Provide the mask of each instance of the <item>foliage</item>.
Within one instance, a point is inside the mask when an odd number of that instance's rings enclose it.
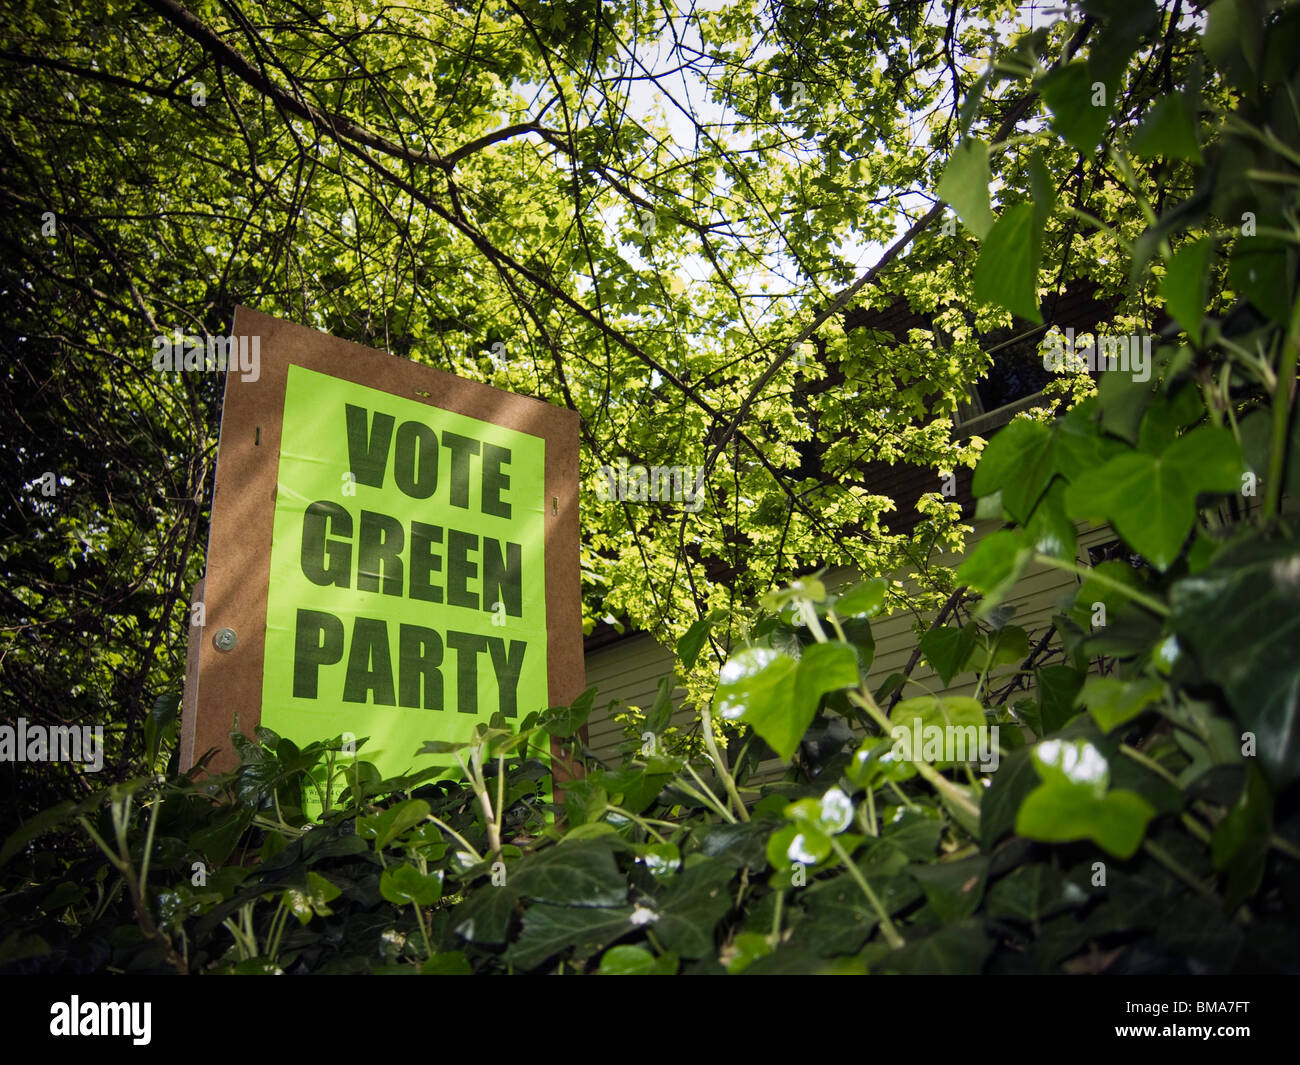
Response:
[[[590,85],[660,28],[635,5],[523,5],[475,20],[355,6],[262,25],[205,10],[217,40],[181,27],[168,0],[154,0],[175,31],[134,49],[133,10],[103,5],[107,37],[84,36],[62,8],[18,20],[22,76],[4,90],[12,155],[66,223],[53,261],[26,249],[9,346],[57,364],[69,407],[23,442],[39,467],[84,404],[109,397],[115,380],[83,360],[141,346],[141,321],[200,308],[218,332],[235,294],[315,323],[404,353],[440,349],[443,366],[473,375],[479,345],[501,339],[514,354],[491,380],[580,410],[591,455],[701,462],[715,474],[694,547],[676,521],[642,521],[626,505],[598,511],[586,543],[590,610],[625,613],[674,637],[700,707],[700,744],[679,751],[641,744],[618,766],[576,765],[566,744],[563,809],[551,809],[533,744],[572,736],[591,700],[444,747],[461,779],[383,780],[334,742],[302,748],[263,730],[235,773],[192,780],[142,764],[136,745],[167,749],[176,701],[141,702],[171,667],[160,639],[193,567],[199,507],[146,550],[140,538],[160,504],[128,492],[130,518],[97,525],[92,492],[60,512],[59,553],[5,530],[23,629],[46,621],[106,673],[81,676],[97,706],[127,705],[118,783],[29,817],[3,848],[0,962],[13,971],[798,972],[1294,971],[1300,932],[1296,620],[1300,615],[1296,402],[1300,156],[1300,8],[1246,0],[1219,0],[1204,19],[1153,4],[1100,2],[1001,44],[980,77],[965,68],[1003,7],[983,4],[943,25],[914,12],[782,5],[764,25],[785,50],[750,59],[758,12],[743,3],[698,18],[697,72],[750,138],[677,159],[664,133],[612,118]],[[870,691],[871,617],[898,599],[877,577],[838,596],[804,571],[823,564],[891,574],[952,537],[957,516],[940,503],[913,543],[881,534],[882,500],[854,482],[862,448],[950,470],[975,452],[951,446],[943,417],[987,364],[986,335],[1041,321],[1045,278],[1090,277],[1115,298],[1114,332],[1162,331],[1151,380],[1113,372],[1062,417],[1017,420],[988,444],[974,473],[981,514],[1006,521],[915,604],[936,606],[960,584],[978,599],[966,625],[935,625],[918,648],[945,681],[975,675],[973,695],[913,694],[903,674]],[[147,432],[112,421],[129,480],[164,455],[182,457],[184,499],[202,495],[205,385],[140,379]],[[1045,666],[1030,632],[1009,624],[1000,604],[1032,562],[1076,572],[1082,584],[1046,636],[1061,661]],[[840,329],[838,312],[874,284],[932,313],[932,331],[894,346]],[[998,729],[998,767],[987,781],[951,752],[899,754],[892,728],[909,724]],[[864,274],[854,277],[836,238],[889,239],[901,189],[946,196],[970,235],[945,233],[937,203]],[[1075,519],[1107,521],[1146,566],[1076,564]],[[67,77],[83,92],[82,139],[41,140],[53,120],[44,80]],[[798,282],[761,310],[739,294],[752,263],[789,261]],[[169,101],[108,147],[108,90]],[[223,106],[187,112],[177,87],[208,70]],[[135,623],[97,643],[86,620],[107,602]],[[7,687],[40,675],[38,648],[11,648]],[[796,757],[782,782],[753,784],[765,747]],[[246,69],[219,46],[233,36],[278,62]],[[329,782],[320,819],[303,814],[311,773]],[[180,215],[210,204],[211,253]],[[41,206],[7,173],[4,194],[34,217]],[[77,601],[59,608],[59,567],[78,572]],[[449,46],[412,59],[435,21]],[[790,347],[807,339],[818,355],[796,373]],[[878,115],[924,115],[925,137]],[[1009,681],[1025,669],[1034,693],[1013,703]],[[54,654],[58,678],[78,677],[78,658]],[[715,267],[705,282],[689,273],[700,255]],[[104,562],[130,556],[130,581]]]

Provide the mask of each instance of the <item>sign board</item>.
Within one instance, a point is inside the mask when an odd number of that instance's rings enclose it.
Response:
[[[368,739],[359,755],[387,777],[421,769],[438,759],[415,754],[425,740],[462,740],[497,712],[516,722],[532,711],[571,702],[583,689],[578,536],[578,416],[570,411],[463,379],[240,307],[233,324],[241,349],[255,352],[256,373],[227,370],[206,570],[191,648],[182,723],[181,762],[185,768],[216,747],[209,769],[224,770],[239,764],[228,739],[234,723],[248,736],[260,724],[301,745],[346,734]]]

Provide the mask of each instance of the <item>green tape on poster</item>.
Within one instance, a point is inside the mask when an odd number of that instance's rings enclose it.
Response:
[[[262,696],[262,724],[299,745],[345,734],[369,738],[358,755],[386,778],[450,763],[453,757],[415,754],[426,740],[462,741],[499,711],[511,723],[548,706],[545,562],[545,443],[543,439],[292,365],[288,372],[272,544]]]

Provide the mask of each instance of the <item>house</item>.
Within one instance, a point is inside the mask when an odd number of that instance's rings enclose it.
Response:
[[[1081,332],[1092,331],[1110,315],[1115,301],[1097,298],[1094,284],[1075,281],[1043,304],[1044,327],[1033,329],[1022,323],[984,338],[986,351],[994,355],[994,367],[955,416],[954,435],[990,437],[1019,412],[1041,404],[1043,387],[1052,374],[1043,368],[1039,340],[1051,324]],[[616,748],[628,738],[608,707],[651,707],[661,678],[672,673],[676,655],[645,632],[621,633],[602,623],[584,641],[587,684],[598,689],[595,707],[588,723],[588,746],[600,759],[616,764],[620,757]],[[1063,600],[1078,586],[1075,576],[1055,568],[1031,567],[1005,604],[1014,608],[1014,622],[1036,636],[1048,629]],[[908,532],[922,518],[914,506],[922,494],[936,491],[935,470],[900,463],[872,462],[864,473],[878,493],[892,497],[899,508],[883,519],[892,533]],[[904,611],[872,620],[876,653],[867,680],[873,690],[892,674],[904,670],[917,645],[913,613]],[[845,314],[845,329],[867,328],[904,340],[912,328],[930,328],[930,315],[913,311],[902,296],[883,309],[855,309]],[[961,505],[963,520],[975,530],[966,543],[967,550],[1004,523],[996,520],[974,520],[975,501],[970,491],[971,469],[957,472],[955,501]],[[1080,523],[1078,551],[1083,561],[1096,561],[1117,539],[1110,527],[1092,528]],[[672,725],[690,727],[696,711],[681,704],[685,692],[679,688]],[[910,673],[937,692],[945,686],[923,660]],[[823,579],[832,590],[855,583],[859,576],[847,570],[828,572]],[[965,674],[947,691],[968,695],[974,688],[973,674]],[[784,769],[776,760],[763,765],[757,779],[771,779]],[[959,558],[937,555],[935,562],[955,566]],[[818,388],[835,387],[833,380],[818,382]],[[1023,697],[1033,694],[1032,680]]]

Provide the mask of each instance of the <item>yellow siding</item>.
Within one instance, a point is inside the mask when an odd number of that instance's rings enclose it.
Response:
[[[647,710],[654,701],[659,679],[673,671],[675,659],[671,650],[659,646],[652,637],[642,632],[590,653],[586,659],[587,684],[598,687],[597,701],[589,722],[590,747],[600,758],[615,765],[621,759],[614,749],[626,738],[621,727],[610,719],[608,707],[611,700],[619,700],[619,709],[633,704]],[[1035,641],[1060,609],[1061,602],[1078,584],[1074,576],[1056,568],[1032,566],[1006,603],[1017,608],[1009,623],[1022,626]],[[914,614],[906,611],[875,619],[872,627],[877,651],[867,680],[873,691],[890,675],[903,670],[918,641],[913,628]],[[1109,526],[1092,529],[1080,525],[1078,555],[1086,560],[1088,547],[1115,539]],[[937,691],[945,689],[924,659],[913,669],[912,678]],[[686,728],[693,724],[693,711],[681,708],[685,690],[678,688],[675,694],[676,711],[671,723]],[[844,587],[857,579],[849,570],[828,572],[825,579],[830,588]],[[1002,526],[999,521],[974,522],[975,533],[969,540],[970,548],[991,531]],[[775,759],[763,765],[757,779],[763,781],[780,776],[786,764]],[[946,691],[956,694],[971,694],[974,689],[974,675],[968,674]],[[1032,684],[1012,696],[1012,701],[1032,696],[1035,690]],[[954,565],[959,560],[951,556],[935,558],[939,564]],[[905,695],[923,694],[924,689],[909,684]]]

